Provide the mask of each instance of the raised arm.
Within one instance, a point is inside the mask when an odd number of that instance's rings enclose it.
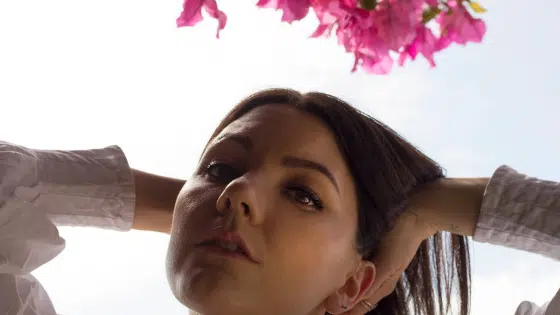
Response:
[[[0,314],[54,315],[55,311],[44,289],[30,273],[37,268],[57,256],[65,248],[65,242],[58,232],[57,225],[86,226],[125,231],[131,228],[164,232],[169,231],[175,198],[182,185],[181,181],[131,170],[122,150],[116,146],[93,150],[65,151],[35,150],[0,141]]]
[[[506,166],[499,167],[490,180],[486,179],[445,179],[418,195],[418,211],[422,212],[426,221],[432,223],[436,229],[473,237],[476,242],[484,242],[540,254],[560,261],[560,183],[542,180],[524,175]]]
[[[375,259],[377,270],[377,279],[370,293],[369,303],[374,304],[393,291],[398,280],[414,256],[421,242],[437,232],[444,231],[467,236],[473,236],[474,240],[536,253],[560,260],[560,183],[540,180],[519,173],[507,166],[499,167],[491,178],[443,179],[420,188],[411,198],[409,208],[397,221],[394,227],[382,240],[379,255]],[[560,314],[560,291],[547,306],[539,307],[533,303],[523,302],[515,315],[539,315]],[[356,307],[348,313],[354,315],[361,315],[366,313],[364,308]]]

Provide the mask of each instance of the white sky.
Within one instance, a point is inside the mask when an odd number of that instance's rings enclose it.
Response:
[[[396,129],[446,167],[449,176],[489,176],[496,166],[506,163],[532,175],[560,181],[559,79],[560,65],[556,55],[558,45],[549,34],[560,27],[556,14],[560,9],[560,2],[548,2],[545,8],[533,9],[524,1],[485,1],[489,31],[485,44],[453,49],[436,57],[439,67],[431,71],[423,61],[383,77],[349,73],[353,60],[331,41],[306,39],[314,27],[312,19],[290,26],[279,24],[279,13],[253,9],[253,1],[220,1],[231,17],[221,40],[214,40],[216,22],[208,19],[198,28],[177,30],[174,23],[182,5],[176,0],[0,0],[0,107],[2,111],[0,139],[36,148],[55,149],[91,148],[117,144],[124,149],[133,167],[168,176],[187,178],[209,134],[226,112],[241,98],[263,87],[281,86],[332,93],[373,114]],[[35,273],[49,292],[58,311],[63,314],[97,315],[137,314],[187,314],[186,310],[171,296],[165,279],[163,262],[168,236],[151,233],[119,233],[92,229],[62,228],[61,233],[67,240],[67,251]],[[512,314],[520,301],[527,300],[543,303],[554,295],[560,282],[560,263],[539,256],[476,243],[474,252],[473,315]]]

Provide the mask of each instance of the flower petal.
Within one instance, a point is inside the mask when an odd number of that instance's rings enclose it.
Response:
[[[177,20],[177,27],[184,27],[193,26],[203,20],[203,17],[200,10],[204,9],[212,17],[218,20],[218,28],[216,36],[219,38],[219,33],[225,26],[227,21],[227,17],[225,13],[219,10],[217,5],[216,0],[184,0],[183,5],[183,10],[181,14]]]
[[[294,21],[300,20],[307,16],[311,5],[311,0],[258,0],[257,6],[261,8],[272,8],[283,11],[282,21],[290,23]]]
[[[204,0],[185,0],[183,3],[183,11],[177,19],[177,26],[180,27],[189,26],[193,26],[200,22],[203,18],[201,12]]]
[[[225,13],[219,9],[215,0],[204,0],[204,8],[207,13],[212,17],[218,20],[218,29],[215,37],[219,38],[219,34],[221,30],[225,28],[227,21],[227,17]]]

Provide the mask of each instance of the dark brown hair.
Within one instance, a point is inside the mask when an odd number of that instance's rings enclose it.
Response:
[[[376,256],[380,239],[391,227],[397,218],[405,209],[411,192],[417,187],[443,177],[443,171],[441,167],[384,124],[337,98],[327,94],[314,92],[304,94],[288,89],[272,89],[259,92],[248,97],[231,110],[214,132],[211,139],[215,137],[228,125],[256,107],[269,104],[280,104],[295,107],[320,119],[333,133],[355,181],[358,201],[357,249],[364,259],[371,260]],[[440,232],[424,241],[410,264],[401,277],[394,292],[379,302],[377,308],[369,312],[368,315],[444,314],[450,311],[454,295],[458,295],[458,309],[461,315],[468,315],[470,305],[470,267],[468,241],[466,237]]]

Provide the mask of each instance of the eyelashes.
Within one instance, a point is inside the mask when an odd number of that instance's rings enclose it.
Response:
[[[205,174],[213,180],[221,183],[226,184],[232,181],[237,177],[241,176],[241,172],[236,169],[228,164],[216,161],[212,161],[206,166],[205,170]]]
[[[310,188],[304,185],[289,185],[283,189],[283,194],[293,201],[305,207],[320,211],[324,209],[324,205],[318,194]],[[226,185],[242,175],[244,173],[240,170],[226,163],[216,161],[212,161],[204,168],[203,173],[212,181],[224,185]]]
[[[321,200],[317,194],[309,188],[301,186],[294,187],[290,187],[285,190],[285,193],[295,201],[306,206],[312,207],[317,210],[323,210],[324,206]]]

